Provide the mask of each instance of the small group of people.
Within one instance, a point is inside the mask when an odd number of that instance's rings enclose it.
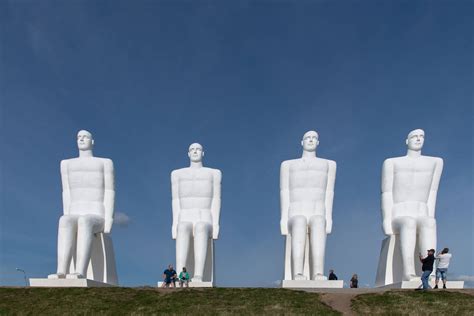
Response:
[[[434,289],[438,289],[439,279],[441,279],[443,283],[443,289],[446,289],[447,273],[452,254],[449,253],[449,248],[445,248],[435,256],[435,249],[431,249],[427,250],[427,256],[423,257],[420,252],[419,257],[420,261],[422,264],[422,274],[421,279],[422,283],[422,287],[416,290],[427,290],[431,288],[429,284],[429,278],[432,273],[435,260],[438,260],[436,271],[435,285]]]
[[[358,275],[356,274],[354,274],[351,279],[350,282],[350,288],[358,288]],[[329,274],[328,279],[331,280],[338,280],[338,278],[336,274],[335,274],[333,269],[331,269],[330,271],[329,269]]]
[[[182,286],[189,287],[189,275],[186,269],[186,267],[183,267],[182,270],[178,276],[176,271],[174,270],[173,265],[170,264],[167,269],[163,272],[163,282],[161,287],[165,288],[169,288],[172,284],[173,289],[174,288],[176,287],[176,282],[178,279],[180,287],[184,287]]]

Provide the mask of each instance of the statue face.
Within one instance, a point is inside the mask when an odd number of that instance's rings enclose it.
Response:
[[[91,150],[93,147],[94,141],[90,132],[83,130],[82,130],[78,132],[77,137],[77,143],[79,150]]]
[[[408,135],[406,142],[408,149],[416,151],[418,151],[422,149],[424,142],[424,131],[420,129],[418,129],[410,132]]]
[[[204,153],[203,148],[200,144],[196,143],[194,143],[190,145],[188,153],[188,156],[192,162],[201,162],[204,156]]]
[[[309,132],[305,133],[301,142],[301,146],[302,145],[304,150],[307,151],[315,151],[317,146],[319,145],[319,136],[317,132],[313,131],[307,131]]]

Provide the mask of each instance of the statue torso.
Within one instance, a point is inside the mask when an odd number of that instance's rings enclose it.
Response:
[[[77,215],[92,214],[104,216],[104,165],[103,158],[90,157],[88,158],[75,158],[66,160],[68,181],[70,196],[70,205],[69,210],[71,215]]]
[[[391,159],[393,163],[393,216],[428,216],[427,204],[433,180],[437,157],[422,156],[414,158],[405,156]]]
[[[300,215],[304,215],[308,216],[315,215],[325,215],[325,198],[327,183],[329,165],[327,159],[315,158],[302,158],[288,161],[289,167],[289,181],[290,199],[289,216]]]
[[[185,168],[176,170],[178,185],[178,191],[180,206],[180,213],[179,217],[180,221],[203,221],[212,222],[211,210],[212,200],[214,194],[213,190],[214,186],[214,170],[210,168],[203,167],[199,168]]]

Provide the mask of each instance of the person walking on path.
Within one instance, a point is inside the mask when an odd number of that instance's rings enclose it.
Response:
[[[177,274],[172,265],[170,264],[167,269],[163,272],[163,277],[164,281],[162,285],[162,287],[164,287],[168,288],[171,284],[172,283],[174,289],[176,286],[176,280]]]
[[[430,288],[428,280],[433,270],[433,266],[435,259],[434,255],[436,250],[432,249],[427,250],[428,254],[427,256],[423,258],[420,252],[419,257],[420,261],[422,264],[422,270],[423,272],[421,278],[422,284],[422,288],[423,290],[427,290]],[[416,289],[420,291],[420,288]]]
[[[351,279],[350,282],[350,288],[358,288],[358,275],[356,274],[354,274]]]
[[[450,261],[452,254],[448,253],[449,252],[449,248],[444,248],[441,252],[436,255],[436,257],[435,257],[438,261],[436,272],[436,276],[435,285],[434,289],[438,289],[438,283],[440,278],[442,279],[443,285],[443,289],[446,289],[447,273]]]
[[[329,275],[328,279],[331,280],[338,280],[337,275],[333,272],[335,271],[331,269],[330,271],[329,269]]]
[[[189,287],[189,275],[186,269],[186,267],[183,267],[182,270],[179,275],[179,281],[181,289],[183,286],[184,283],[185,285],[185,287]]]

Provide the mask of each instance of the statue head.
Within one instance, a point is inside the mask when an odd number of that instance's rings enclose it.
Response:
[[[408,149],[415,151],[419,151],[422,149],[424,142],[424,138],[425,132],[421,129],[415,129],[409,133],[407,137],[406,142]]]
[[[319,144],[319,136],[317,132],[315,131],[309,131],[305,133],[301,142],[302,148],[303,146],[304,151],[314,152]]]
[[[194,143],[189,146],[188,155],[189,159],[190,157],[191,162],[201,162],[204,156],[204,154],[203,147],[198,143]]]
[[[78,149],[82,151],[91,150],[93,149],[94,141],[92,135],[89,131],[85,130],[80,130],[77,135],[77,141]]]

